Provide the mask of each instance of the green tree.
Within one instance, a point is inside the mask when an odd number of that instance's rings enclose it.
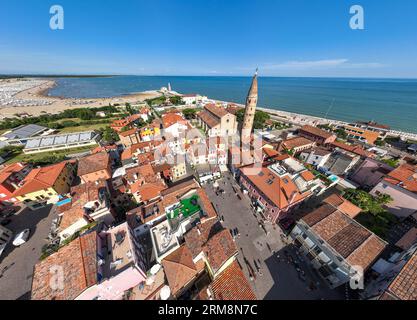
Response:
[[[109,143],[113,143],[119,141],[120,139],[116,131],[109,127],[105,127],[107,128],[101,129],[102,133],[102,139],[107,142]]]
[[[179,96],[172,96],[174,97],[170,97],[169,100],[172,104],[176,105],[180,105],[183,104],[182,98]]]
[[[266,121],[270,119],[270,115],[268,113],[258,110],[255,114],[253,129],[263,129]],[[244,109],[239,109],[236,113],[237,122],[242,123],[244,119],[244,115],[245,111]]]
[[[375,216],[386,212],[387,211],[382,207],[387,204],[393,200],[390,195],[386,194],[381,194],[374,197],[370,194],[362,190],[354,189],[346,189],[344,195],[344,197],[351,202],[362,209],[365,213],[369,213]]]
[[[195,119],[195,118],[197,111],[196,109],[190,108],[186,108],[188,109],[184,109],[182,112],[185,118],[189,120],[191,119]]]
[[[348,135],[344,129],[340,128],[334,131],[336,133],[337,137],[343,140],[347,140],[348,136]]]

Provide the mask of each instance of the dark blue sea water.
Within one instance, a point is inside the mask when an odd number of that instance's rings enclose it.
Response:
[[[417,80],[399,79],[360,79],[338,78],[295,78],[261,77],[259,81],[259,106],[292,112],[322,117],[327,114],[327,118],[345,121],[372,120],[389,125],[394,129],[417,133]],[[121,76],[105,78],[63,78],[57,79],[57,86],[49,91],[49,95],[76,98],[94,98],[118,96],[142,91],[159,89],[171,83],[172,89],[181,93],[200,93],[214,99],[240,103],[244,103],[251,81],[251,77],[220,77],[168,76]]]

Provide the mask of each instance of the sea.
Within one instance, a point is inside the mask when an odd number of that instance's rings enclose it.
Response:
[[[417,79],[376,79],[354,78],[306,78],[284,77],[259,77],[259,107],[267,108],[350,122],[359,121],[373,121],[391,126],[395,130],[417,133]],[[158,90],[171,84],[172,90],[185,94],[196,93],[207,96],[212,99],[238,103],[244,103],[251,81],[251,77],[178,76],[115,76],[113,77],[78,78],[56,78],[57,85],[47,93],[51,96],[57,96],[71,98],[101,98],[126,95],[151,90]]]

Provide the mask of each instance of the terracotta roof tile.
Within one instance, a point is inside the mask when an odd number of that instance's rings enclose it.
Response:
[[[40,168],[34,169],[27,175],[23,181],[23,185],[18,189],[17,189],[13,195],[14,197],[19,196],[41,190],[49,188],[53,186],[64,169],[68,164],[68,162],[61,162],[53,165]]]
[[[417,252],[416,250],[409,260],[404,266],[400,272],[395,278],[388,288],[388,293],[389,293],[402,300],[417,300]]]
[[[352,218],[354,218],[363,210],[344,198],[341,195],[334,193],[322,201],[325,203],[332,205],[338,209],[340,211]]]
[[[307,181],[311,181],[315,179],[316,178],[312,172],[308,170],[304,171],[300,174],[303,179]]]
[[[98,171],[107,169],[109,167],[110,161],[110,155],[105,152],[100,152],[102,153],[98,153],[87,156],[80,159],[79,158],[78,165],[78,176],[81,176]]]
[[[253,175],[249,169],[253,169],[253,166],[248,166],[241,169],[242,174],[254,185],[277,207],[281,209],[286,208],[292,200],[293,203],[304,199],[310,193],[300,193],[296,185],[289,175],[281,177],[277,176],[269,169],[265,166],[261,168],[259,174]]]
[[[218,220],[215,221],[210,221],[193,228],[184,236],[186,245],[188,246],[194,258],[198,256],[203,251],[210,266],[215,273],[232,257],[238,253],[237,248],[228,230],[224,229]]]
[[[181,123],[185,124],[187,122],[181,115],[174,113],[167,113],[162,116],[162,123],[164,128],[167,128],[177,123]]]
[[[225,108],[217,106],[214,104],[208,104],[204,106],[205,110],[209,111],[210,113],[219,118],[223,118],[222,117],[227,115],[228,113]]]
[[[404,164],[389,173],[385,180],[395,185],[399,185],[403,188],[412,192],[417,193],[417,167],[409,164]]]
[[[91,232],[81,236],[62,248],[58,251],[35,265],[32,286],[32,299],[37,300],[73,300],[79,296],[84,290],[97,283],[97,236],[96,232]],[[63,276],[62,280],[64,281],[62,288],[58,287],[54,290],[50,284],[52,280],[52,275],[51,271],[53,267],[58,267],[62,268]]]
[[[165,274],[167,278],[169,286],[174,296],[182,289],[188,284],[194,280],[201,270],[202,269],[198,270],[197,267],[193,261],[193,258],[190,251],[187,246],[183,245],[176,250],[170,254],[162,260],[162,265],[164,268]]]
[[[212,128],[220,124],[220,121],[207,111],[205,110],[204,110],[200,112],[196,115],[209,127]]]
[[[256,300],[256,297],[251,287],[243,273],[237,261],[235,261],[229,266],[215,279],[211,285],[212,290],[214,295],[214,299],[219,300]]]
[[[283,141],[283,144],[282,142],[283,147],[289,150],[296,148],[309,146],[314,144],[314,141],[308,139],[303,137],[296,137]]]
[[[324,204],[301,219],[309,225],[314,233],[323,240],[336,252],[345,259],[352,266],[357,265],[361,266],[364,270],[368,269],[385,248],[386,243],[348,216],[329,204]]]
[[[318,136],[322,138],[327,139],[333,136],[333,134],[316,127],[309,125],[305,125],[299,130],[304,131],[313,135]]]

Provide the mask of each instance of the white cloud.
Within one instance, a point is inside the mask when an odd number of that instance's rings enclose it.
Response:
[[[288,61],[283,63],[273,64],[266,64],[260,68],[267,71],[276,70],[295,70],[318,69],[343,68],[376,68],[384,66],[379,63],[371,62],[373,63],[352,63],[347,59],[328,59],[326,60],[322,60],[300,61]]]

